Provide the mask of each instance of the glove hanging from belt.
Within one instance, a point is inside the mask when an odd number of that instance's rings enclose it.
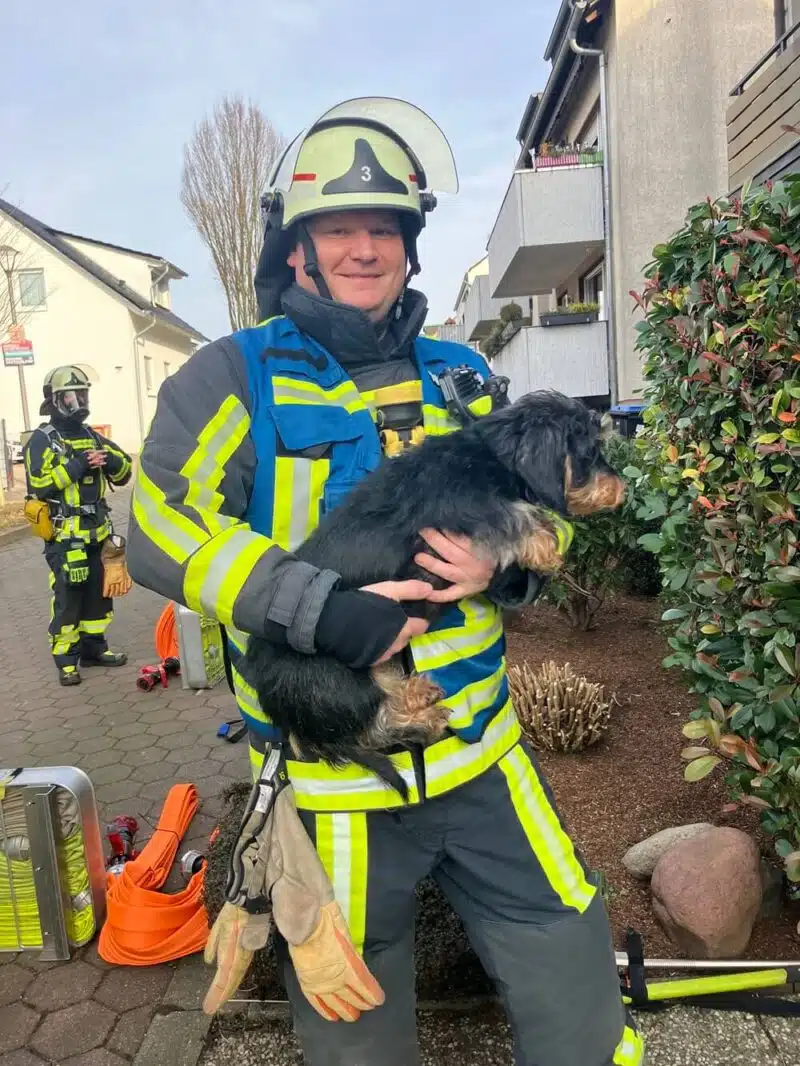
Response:
[[[103,596],[107,598],[117,598],[123,596],[129,592],[133,583],[128,573],[126,564],[125,539],[119,535],[111,533],[103,543],[100,554],[103,571]]]
[[[86,548],[82,541],[70,541],[66,546],[62,565],[62,569],[66,576],[67,582],[71,585],[77,585],[86,582],[89,576],[89,566]]]
[[[275,748],[268,754],[250,801],[233,854],[227,889],[227,900],[213,925],[204,956],[207,963],[218,968],[203,1003],[203,1011],[212,1015],[233,995],[244,977],[255,951],[266,946],[271,928],[270,914],[287,944],[300,987],[316,1011],[327,1020],[355,1021],[364,1012],[382,1004],[385,995],[354,946],[328,877],[296,810],[293,790],[283,769],[278,770],[280,752]]]

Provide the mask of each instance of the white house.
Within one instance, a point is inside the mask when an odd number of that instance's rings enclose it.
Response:
[[[0,198],[0,339],[3,343],[3,362],[0,366],[0,418],[5,421],[8,440],[24,438],[26,430],[19,365],[23,359],[32,361],[22,367],[30,429],[43,421],[38,414],[44,377],[49,369],[66,363],[79,364],[92,380],[90,423],[131,453],[139,451],[155,409],[156,395],[161,382],[181,365],[207,338],[172,312],[169,283],[187,275],[163,257],[56,230]]]

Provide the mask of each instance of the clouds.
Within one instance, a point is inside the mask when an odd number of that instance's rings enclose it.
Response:
[[[4,94],[0,101],[0,183],[8,196],[51,225],[162,254],[183,266],[191,277],[174,286],[175,309],[205,333],[218,336],[228,328],[223,305],[206,252],[186,220],[178,198],[182,149],[195,124],[226,93],[240,93],[257,101],[282,132],[292,135],[329,104],[352,95],[384,94],[406,97],[429,111],[451,139],[462,179],[458,198],[441,197],[422,239],[423,277],[434,320],[449,315],[464,269],[482,255],[516,157],[514,135],[529,93],[543,85],[547,74],[541,56],[559,5],[558,0],[505,0],[490,10],[437,0],[400,19],[391,0],[254,0],[144,0],[128,5],[97,0],[41,0],[34,17],[28,4],[7,0],[0,12],[0,37],[16,44],[4,53]]]

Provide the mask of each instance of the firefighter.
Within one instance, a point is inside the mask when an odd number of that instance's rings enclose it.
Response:
[[[33,530],[45,539],[44,555],[49,566],[52,595],[50,643],[61,686],[81,684],[80,667],[120,667],[128,660],[126,654],[109,650],[105,634],[113,616],[113,602],[104,589],[104,571],[100,553],[112,532],[109,516],[110,509],[105,499],[108,483],[121,486],[131,480],[131,458],[115,444],[88,427],[90,380],[78,366],[59,366],[45,377],[40,414],[50,418],[33,432],[23,448],[29,501],[42,501]]]
[[[431,190],[457,192],[457,178],[450,146],[438,126],[421,110],[401,100],[367,97],[335,105],[292,142],[276,166],[264,201],[265,235],[255,279],[261,323],[204,347],[162,385],[132,498],[129,563],[134,580],[225,624],[239,709],[249,728],[252,766],[257,776],[269,748],[282,742],[236,667],[250,634],[257,633],[302,652],[372,662],[401,651],[445,690],[452,712],[447,736],[422,750],[396,755],[410,789],[409,804],[362,768],[299,760],[286,748],[286,766],[300,816],[326,870],[353,943],[386,995],[383,1006],[350,996],[345,975],[354,971],[322,925],[303,953],[307,968],[293,967],[279,939],[298,1038],[309,1066],[414,1066],[419,1063],[414,1012],[413,928],[415,885],[432,873],[465,923],[472,943],[503,996],[514,1029],[517,1066],[639,1066],[643,1041],[623,1009],[608,920],[599,888],[569,839],[509,700],[501,609],[532,602],[542,582],[516,566],[495,574],[462,542],[434,532],[423,565],[449,580],[449,608],[432,626],[406,615],[401,602],[421,596],[418,581],[371,586],[372,593],[338,590],[339,574],[318,570],[292,555],[320,519],[383,459],[380,451],[412,446],[424,435],[458,430],[440,383],[451,370],[466,384],[465,403],[476,416],[491,410],[494,393],[484,359],[468,347],[420,337],[427,300],[408,283],[419,270],[417,238],[436,202]],[[244,957],[233,932],[218,960],[219,987]],[[354,1024],[331,1025],[338,1016]]]

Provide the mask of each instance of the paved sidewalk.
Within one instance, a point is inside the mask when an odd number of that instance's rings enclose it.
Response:
[[[165,601],[138,587],[116,604],[116,615],[108,636],[113,647],[128,652],[129,664],[117,670],[88,669],[81,686],[65,690],[58,685],[48,646],[49,590],[41,544],[28,535],[0,548],[0,646],[3,650],[3,679],[0,701],[0,764],[25,766],[74,765],[86,771],[94,784],[102,821],[121,813],[137,817],[142,838],[157,819],[168,790],[174,783],[194,783],[202,801],[183,846],[204,851],[219,808],[218,793],[233,780],[248,776],[245,743],[228,744],[214,736],[219,723],[237,714],[225,681],[210,692],[183,691],[179,680],[146,694],[135,689],[135,678],[141,665],[156,661],[152,629]],[[39,964],[27,958],[0,953],[0,1066],[40,1066],[41,1062],[77,1066],[121,1066],[135,1058],[137,1066],[168,1062],[194,1066],[209,1025],[197,1008],[211,973],[198,956],[154,968],[110,967],[98,958],[94,944],[79,951],[69,963]],[[123,533],[127,523],[129,489],[111,497],[116,525]]]

